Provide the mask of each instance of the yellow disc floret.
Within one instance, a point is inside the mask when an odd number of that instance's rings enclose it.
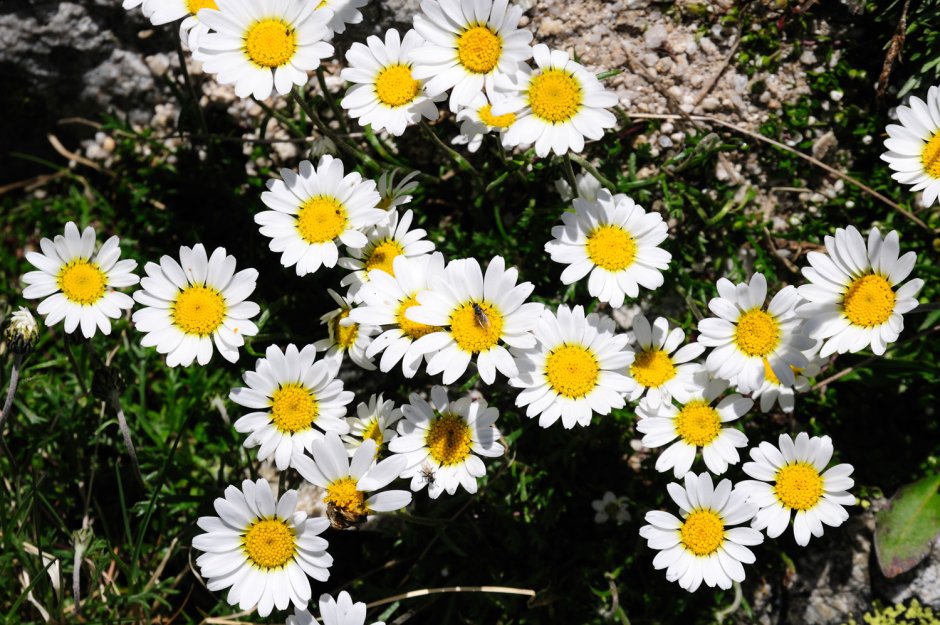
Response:
[[[308,243],[313,244],[324,243],[333,240],[346,230],[348,220],[345,208],[335,197],[319,195],[308,199],[301,207],[297,215],[296,228],[301,237]]]
[[[318,402],[310,390],[297,382],[280,386],[273,394],[271,401],[271,417],[275,427],[283,433],[290,434],[309,429],[318,416],[319,408]]]
[[[451,334],[460,349],[474,354],[486,351],[495,346],[501,337],[504,320],[502,315],[494,306],[487,302],[468,302],[455,310],[450,317]]]
[[[400,303],[395,319],[404,334],[413,340],[416,340],[428,334],[441,330],[441,328],[412,321],[406,317],[406,311],[414,306],[419,305],[415,294]]]
[[[846,317],[856,326],[869,327],[879,326],[887,322],[894,310],[896,299],[896,295],[887,279],[880,274],[870,274],[854,280],[845,295],[843,305]]]
[[[324,503],[331,504],[335,507],[346,511],[353,515],[368,515],[370,511],[365,501],[366,497],[364,492],[357,490],[357,481],[351,477],[345,477],[331,483],[327,488],[327,492],[323,500]]]
[[[107,282],[107,278],[97,264],[85,259],[76,259],[64,265],[57,276],[57,285],[68,300],[74,303],[82,305],[90,305],[96,303],[105,293]]]
[[[589,350],[582,346],[565,344],[553,350],[547,357],[545,363],[545,376],[552,389],[562,396],[572,399],[583,397],[596,388],[600,372],[600,366],[596,357]]]
[[[411,103],[418,94],[420,85],[418,81],[414,79],[410,67],[402,64],[395,64],[387,67],[380,71],[375,82],[375,88],[376,96],[381,103],[391,107],[399,107]]]
[[[218,8],[215,0],[187,0],[186,5],[189,12],[194,15],[198,14],[199,10],[204,9],[210,9],[217,10]]]
[[[583,98],[583,93],[579,81],[571,74],[563,70],[555,69],[548,69],[532,78],[528,89],[528,101],[534,115],[544,121],[552,123],[561,123],[569,121],[580,111]]]
[[[691,512],[685,519],[680,529],[680,540],[683,545],[696,556],[703,557],[713,554],[720,548],[724,541],[724,523],[722,519],[716,512],[706,509],[699,509]]]
[[[225,319],[226,307],[224,298],[220,292],[213,288],[199,285],[194,285],[186,288],[178,295],[171,308],[171,314],[174,324],[185,333],[194,335],[205,336],[210,335],[220,327]]]
[[[721,428],[720,414],[705,400],[693,400],[683,406],[674,419],[675,430],[682,440],[691,445],[698,447],[707,446],[719,436]]]
[[[926,173],[931,177],[935,179],[940,179],[940,132],[936,132],[924,147],[921,156],[923,165]]]
[[[378,417],[370,421],[361,434],[363,440],[372,439],[376,444],[376,448],[380,449],[384,441],[384,434],[379,422]]]
[[[587,238],[587,254],[590,260],[597,266],[612,272],[624,270],[633,264],[636,257],[637,247],[634,237],[621,227],[613,225],[602,225],[592,231]]]
[[[478,24],[470,27],[459,36],[457,42],[457,51],[458,59],[462,66],[472,73],[487,74],[496,68],[502,53],[502,40],[500,36],[487,26]]]
[[[337,345],[344,349],[349,349],[354,345],[358,336],[358,324],[353,323],[347,326],[341,325],[342,320],[348,317],[350,313],[350,309],[345,309],[330,321],[330,328],[333,340]]]
[[[740,351],[749,356],[765,357],[773,352],[779,345],[781,332],[778,321],[770,314],[758,308],[754,308],[743,313],[739,318],[735,329],[734,341]]]
[[[782,504],[788,508],[796,510],[808,510],[815,507],[824,493],[824,482],[822,477],[812,464],[800,462],[786,465],[777,472],[774,491],[777,498]]]
[[[472,451],[472,441],[471,430],[465,419],[455,414],[445,413],[435,417],[428,428],[425,443],[431,457],[442,466],[449,466],[462,464]]]
[[[492,113],[492,108],[490,104],[486,104],[479,109],[478,113],[481,121],[488,126],[498,128],[507,128],[515,122],[516,118],[516,114],[511,112],[498,116],[494,116]]]
[[[297,50],[297,38],[296,33],[290,25],[281,19],[273,18],[264,18],[251,25],[245,34],[244,51],[251,62],[258,66],[273,69],[288,64]]]
[[[297,550],[295,531],[282,519],[276,517],[268,519],[259,519],[253,522],[248,528],[242,539],[243,547],[248,558],[253,565],[265,569],[278,569],[284,566],[294,558]]]
[[[366,272],[377,269],[394,276],[393,260],[404,253],[404,249],[400,243],[393,239],[387,239],[377,244],[366,256],[364,260],[364,264]]]
[[[651,349],[638,352],[630,369],[631,375],[639,385],[649,388],[657,388],[675,377],[677,370],[670,357],[666,352],[660,349]]]

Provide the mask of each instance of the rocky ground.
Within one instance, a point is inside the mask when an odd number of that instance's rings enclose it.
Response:
[[[79,116],[95,120],[107,111],[159,133],[173,134],[178,111],[165,85],[170,81],[181,83],[172,27],[155,31],[137,11],[125,12],[116,0],[23,0],[0,2],[0,131],[6,151],[22,151],[62,161],[47,143],[46,132],[55,132],[65,147],[106,165],[115,142],[102,132],[95,136],[87,127],[60,123],[63,119]],[[569,52],[594,71],[624,70],[606,83],[618,93],[622,107],[632,115],[709,115],[753,132],[788,104],[809,93],[806,73],[835,65],[839,57],[817,58],[811,42],[784,46],[773,72],[732,63],[743,33],[734,26],[704,26],[694,19],[695,11],[725,12],[735,4],[732,0],[714,0],[708,3],[678,2],[678,6],[647,0],[519,0],[528,9],[524,21],[540,41]],[[863,611],[874,598],[890,603],[915,597],[925,604],[940,608],[940,546],[916,569],[892,581],[881,577],[871,549],[873,511],[884,502],[874,502],[864,513],[855,515],[843,531],[831,533],[799,556],[783,579],[764,579],[748,601],[760,623],[838,624]],[[820,188],[782,195],[762,184],[765,178],[755,157],[718,161],[716,178],[758,192],[753,204],[782,229],[787,225],[789,205],[819,204],[841,192],[841,183],[822,182]],[[348,43],[396,24],[406,29],[419,0],[386,0],[370,3],[364,24],[351,28],[337,45],[344,50]],[[236,99],[230,88],[204,83],[202,105],[220,107],[252,129],[263,114],[257,103]],[[635,136],[635,143],[650,143],[654,155],[675,153],[683,145],[689,126],[685,120],[667,120],[657,131]],[[843,156],[831,133],[816,132],[812,155],[824,161]],[[3,164],[0,185],[37,173],[34,164],[13,159]],[[762,19],[777,19],[777,1],[765,0],[751,10],[762,11]],[[291,160],[299,154],[295,143],[278,144],[280,159]],[[819,37],[833,35],[831,25],[820,19],[814,25]],[[332,65],[328,86],[338,88],[338,65]],[[272,121],[268,137],[287,137]],[[831,92],[831,106],[836,106],[843,94]],[[786,141],[793,146],[806,138],[801,136]],[[198,75],[197,63],[189,69]]]

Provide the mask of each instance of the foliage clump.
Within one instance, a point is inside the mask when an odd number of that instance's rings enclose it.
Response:
[[[912,599],[908,605],[901,603],[886,607],[880,607],[877,603],[871,611],[865,613],[862,617],[862,622],[868,625],[940,625],[940,614],[935,613],[930,607],[922,606],[916,599]],[[845,625],[860,625],[854,619],[850,619]]]

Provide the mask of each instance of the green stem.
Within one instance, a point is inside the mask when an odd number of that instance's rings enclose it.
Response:
[[[600,173],[593,165],[583,158],[577,155],[572,154],[570,157],[572,161],[578,164],[581,168],[585,170],[593,176],[607,189],[612,192],[617,192],[617,186],[607,178]]]
[[[285,115],[275,110],[262,101],[255,99],[254,101],[269,115],[275,118],[279,121],[298,138],[303,140],[306,142],[308,139],[308,134],[298,127],[295,122]]]
[[[146,487],[139,464],[137,453],[132,440],[128,424],[120,402],[120,398],[117,390],[112,390],[109,397],[112,407],[116,413],[119,427],[125,445],[132,464],[135,475],[142,486]]]
[[[294,88],[291,92],[292,97],[301,108],[307,116],[322,133],[328,137],[342,150],[351,156],[358,159],[368,168],[376,172],[382,170],[376,161],[366,154],[348,143],[329,127],[320,117],[317,112],[309,106],[297,88]]]
[[[173,37],[176,41],[177,53],[181,71],[191,99],[193,109],[196,111],[203,134],[208,138],[211,138],[207,123],[200,105],[200,102],[187,67],[185,54],[182,48],[182,43],[180,37]]]
[[[340,109],[337,105],[336,101],[332,94],[328,89],[325,80],[325,71],[323,65],[319,65],[316,71],[317,80],[326,100],[339,124],[341,129],[344,134],[348,134],[349,132],[345,117]]]
[[[562,159],[564,171],[569,183],[573,197],[578,197],[579,195],[576,178],[572,166],[570,154],[566,153]]]
[[[69,335],[65,334],[65,344],[67,356],[69,360],[83,394],[87,396],[89,394],[89,390],[81,374],[78,364],[71,347]]]
[[[422,120],[420,124],[423,130],[437,147],[443,151],[460,169],[473,175],[479,177],[478,173],[474,167],[462,156],[443,142],[426,122]]]

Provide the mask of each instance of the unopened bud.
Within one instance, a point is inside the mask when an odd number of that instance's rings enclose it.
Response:
[[[10,350],[13,354],[25,355],[32,351],[38,341],[39,325],[26,307],[20,307],[17,311],[13,312],[5,330],[4,335]]]

